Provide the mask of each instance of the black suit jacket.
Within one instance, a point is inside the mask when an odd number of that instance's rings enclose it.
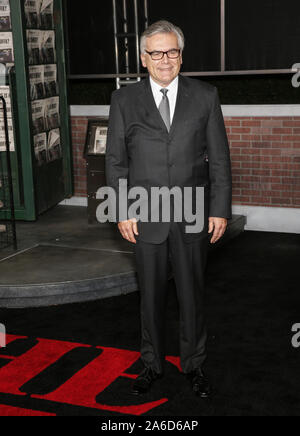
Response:
[[[119,179],[127,179],[129,188],[142,185],[150,193],[151,187],[192,187],[203,186],[205,190],[205,226],[203,231],[198,233],[185,233],[185,221],[180,225],[186,242],[190,242],[207,235],[208,216],[231,219],[232,184],[230,154],[224,121],[216,87],[202,81],[185,77],[180,74],[175,112],[170,132],[168,132],[154,100],[149,77],[136,84],[125,87],[112,93],[106,155],[106,173],[107,185],[118,191]],[[146,242],[161,243],[168,237],[170,222],[146,222],[138,221],[139,238]],[[117,207],[117,222],[119,217]]]

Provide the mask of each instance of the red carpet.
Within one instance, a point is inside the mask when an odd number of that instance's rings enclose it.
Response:
[[[55,416],[55,414],[53,414],[42,412],[35,411],[27,409],[25,409],[14,407],[2,405],[0,405],[0,416]]]
[[[299,416],[300,393],[299,348],[292,347],[292,325],[300,322],[299,315],[300,300],[299,283],[300,235],[245,232],[213,255],[208,264],[206,302],[208,330],[208,361],[205,369],[214,387],[214,393],[210,401],[202,401],[194,395],[180,369],[179,362],[179,309],[174,284],[171,280],[166,314],[166,355],[165,376],[154,384],[150,392],[138,398],[130,393],[130,386],[142,368],[140,356],[140,301],[138,292],[93,302],[29,309],[0,309],[0,324],[5,324],[7,347],[0,349],[0,415],[33,416],[83,416],[110,417],[114,419],[142,419],[151,417],[252,416]]]
[[[102,353],[49,394],[39,395],[33,394],[29,397],[41,400],[41,405],[46,401],[57,403],[69,404],[69,405],[133,415],[142,415],[168,401],[168,398],[160,398],[154,401],[125,406],[96,403],[96,398],[120,377],[127,378],[130,384],[138,375],[125,372],[140,359],[140,352],[106,347],[94,347]],[[6,363],[0,370],[0,393],[23,397],[27,394],[22,387],[48,368],[52,366],[64,356],[73,350],[92,347],[90,345],[37,338],[35,345],[24,353],[18,356],[0,355],[0,362]],[[5,414],[31,415],[35,412],[29,409],[12,408],[2,405],[1,411]],[[17,344],[21,339],[23,343],[27,338],[23,336],[6,335],[6,346]],[[179,357],[166,357],[166,360],[177,367],[178,371],[181,371]]]

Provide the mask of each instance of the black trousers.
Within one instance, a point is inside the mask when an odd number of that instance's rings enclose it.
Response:
[[[207,336],[204,312],[204,276],[207,258],[209,236],[206,232],[201,239],[188,243],[184,242],[178,223],[172,221],[167,240],[160,244],[147,243],[136,238],[135,251],[135,258],[140,291],[141,329],[141,358],[145,366],[153,368],[158,373],[164,373],[165,349],[165,320],[166,300],[168,288],[168,263],[170,258],[172,266],[180,311],[180,361],[182,370],[185,374],[197,367],[202,366],[206,358],[206,344]]]

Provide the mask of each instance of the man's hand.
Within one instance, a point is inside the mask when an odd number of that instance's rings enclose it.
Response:
[[[127,221],[120,222],[118,223],[118,227],[124,239],[128,240],[129,242],[136,243],[136,239],[135,239],[134,235],[138,235],[137,221],[136,218],[134,218]]]
[[[228,222],[228,220],[223,218],[214,217],[210,217],[209,220],[209,232],[207,233],[211,234],[213,231],[213,236],[210,242],[213,244],[217,242],[224,234],[226,230]]]

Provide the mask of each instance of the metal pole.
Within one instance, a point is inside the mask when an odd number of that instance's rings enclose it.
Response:
[[[294,74],[297,70],[289,68],[291,69],[266,70],[237,70],[215,71],[189,72],[182,72],[181,74],[185,76],[195,77],[199,76],[200,77],[219,76],[252,75],[278,74]],[[67,77],[71,80],[94,79],[106,79],[110,78],[112,79],[118,77],[123,78],[132,77],[130,78],[143,77],[149,76],[145,73],[136,74],[135,72],[131,74],[97,74],[75,75],[70,75]]]
[[[113,13],[114,29],[115,49],[116,70],[117,77],[116,79],[117,89],[121,88],[120,87],[120,83],[119,73],[120,75],[119,66],[119,51],[118,47],[117,28],[117,15],[116,4],[116,0],[113,0]]]
[[[144,29],[146,30],[148,27],[149,23],[148,6],[148,0],[144,0],[144,11],[145,15],[144,13],[145,18]]]
[[[129,49],[128,42],[129,42],[127,37],[126,36],[124,40],[125,46],[125,66],[126,72],[128,75],[129,71]],[[127,34],[128,32],[128,24],[127,7],[126,0],[123,0],[123,8],[124,26],[124,34]]]
[[[225,62],[225,49],[226,51],[225,44],[225,0],[221,0],[221,72],[224,72],[226,67]]]
[[[136,51],[137,69],[137,73],[140,74],[140,58],[139,51],[140,53],[139,46],[139,28],[138,17],[138,13],[137,0],[134,0],[134,6],[135,20],[135,24],[136,42]],[[141,79],[139,76],[137,80],[140,81]]]

